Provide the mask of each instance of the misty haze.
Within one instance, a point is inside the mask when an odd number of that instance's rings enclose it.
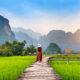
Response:
[[[0,0],[0,80],[80,80],[80,0]]]

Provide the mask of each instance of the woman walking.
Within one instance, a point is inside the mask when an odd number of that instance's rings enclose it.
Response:
[[[40,61],[41,63],[42,59],[42,48],[40,44],[38,44],[37,53],[37,60],[35,61]]]

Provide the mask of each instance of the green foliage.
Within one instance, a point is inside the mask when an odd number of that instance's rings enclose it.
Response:
[[[26,51],[27,49],[27,53],[30,53],[31,52],[30,47],[27,47]]]
[[[30,47],[27,47],[27,53],[31,53],[32,54],[36,52],[36,49],[34,45],[30,45]]]
[[[17,56],[13,57],[0,57],[0,80],[17,80],[18,78],[24,70],[28,67],[29,67],[29,65],[33,63],[34,61],[35,63],[36,57],[34,56]]]
[[[50,63],[53,69],[61,76],[63,80],[80,80],[80,61],[69,61],[69,64],[67,64],[67,61],[50,61]],[[73,59],[72,58],[76,59],[76,57],[80,59],[80,55],[71,55],[69,56],[54,56],[54,59],[71,59],[69,58]]]
[[[71,54],[77,54],[78,52],[73,50],[72,49]]]
[[[25,39],[23,42],[19,42],[15,41],[11,42],[7,41],[4,43],[6,44],[0,45],[0,56],[9,56],[18,55],[22,55],[22,53],[24,49],[24,47],[26,43]]]
[[[0,49],[0,56],[4,55],[3,54],[3,49]]]
[[[36,49],[34,45],[30,45],[30,49],[31,53],[37,52],[36,51]]]
[[[20,57],[20,55],[24,56],[30,53],[32,54],[37,51],[36,50],[36,49],[34,45],[30,45],[30,47],[24,48],[24,47],[26,43],[25,39],[23,42],[13,41],[14,42],[6,41],[5,40],[5,44],[0,45],[0,56],[11,56],[16,55],[14,56],[19,55]]]
[[[53,43],[50,43],[45,52],[48,53],[59,53],[60,54],[61,53],[61,49],[60,48],[57,44]]]
[[[27,50],[25,49],[23,50],[21,55],[23,56],[27,55]]]
[[[8,47],[5,47],[4,51],[3,49],[3,56],[13,56],[12,49]]]

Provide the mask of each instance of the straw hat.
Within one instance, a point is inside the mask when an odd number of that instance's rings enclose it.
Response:
[[[38,47],[41,47],[41,44],[38,44]]]

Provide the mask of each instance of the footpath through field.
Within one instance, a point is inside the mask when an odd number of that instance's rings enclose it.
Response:
[[[48,56],[47,58],[45,58],[41,61],[43,62],[36,62],[31,65],[29,65],[31,66],[27,68],[24,72],[25,73],[22,73],[21,77],[17,80],[62,80],[60,76],[51,68],[48,62],[48,58],[49,60]]]

